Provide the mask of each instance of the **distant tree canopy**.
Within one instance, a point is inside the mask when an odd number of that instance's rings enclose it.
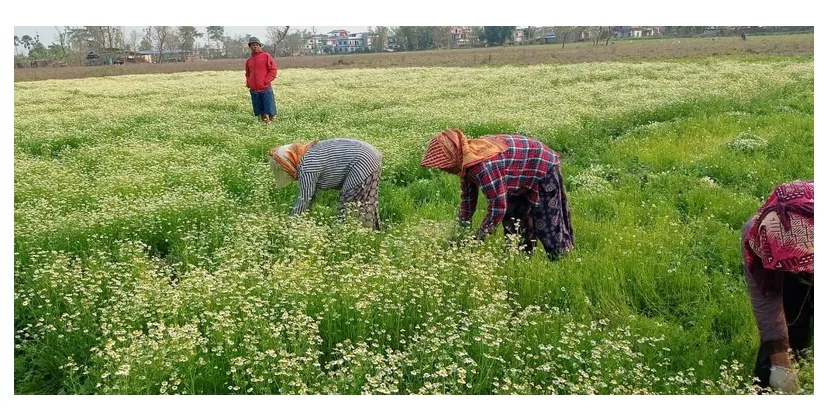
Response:
[[[181,49],[191,51],[195,49],[195,44],[196,38],[201,38],[204,34],[197,31],[194,26],[178,26],[177,29],[177,36],[181,44]]]
[[[486,42],[489,45],[504,45],[512,39],[516,26],[484,26],[482,31],[479,35],[479,39]]]
[[[209,41],[220,42],[224,39],[224,26],[207,26],[206,29],[207,37]]]
[[[541,28],[534,26],[529,26],[523,29],[523,42],[527,43],[531,43],[544,34],[543,30]]]
[[[262,44],[273,53],[281,55],[290,55],[297,51],[302,37],[300,32],[294,30],[294,32],[289,34],[290,30],[290,26],[267,26],[266,31],[265,44]]]
[[[450,27],[432,26],[399,26],[391,29],[400,47],[405,50],[423,50],[448,47],[450,43]]]
[[[377,51],[381,51],[385,50],[388,46],[388,36],[389,28],[382,26],[377,26],[375,30],[371,30],[369,27],[369,35],[377,37],[371,45],[372,50]]]

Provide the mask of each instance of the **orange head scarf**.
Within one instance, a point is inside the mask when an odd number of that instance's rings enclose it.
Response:
[[[467,139],[462,131],[458,129],[449,129],[436,134],[430,141],[421,165],[425,167],[436,168],[463,177],[467,168],[505,151],[507,147],[504,141],[493,137],[486,137],[475,139]]]
[[[269,154],[294,180],[297,179],[297,169],[302,158],[306,152],[319,141],[314,141],[304,145],[295,143],[281,146],[270,150]]]

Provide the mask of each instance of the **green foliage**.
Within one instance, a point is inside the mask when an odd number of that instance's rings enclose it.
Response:
[[[479,40],[485,41],[489,45],[504,45],[511,40],[516,26],[484,26]]]
[[[751,372],[759,339],[740,268],[739,229],[776,183],[814,176],[814,61],[795,59],[576,64],[489,68],[420,68],[283,71],[275,85],[280,114],[272,126],[255,121],[237,72],[194,72],[15,84],[14,175],[14,384],[16,393],[151,394],[451,393],[456,394],[754,394]],[[524,257],[499,232],[482,244],[467,239],[472,232],[454,225],[460,192],[457,178],[418,166],[428,139],[449,126],[464,129],[472,135],[506,132],[534,136],[561,153],[577,249],[558,262],[548,262],[542,252]],[[275,189],[266,156],[267,148],[284,143],[335,137],[360,138],[384,153],[379,205],[384,230],[378,233],[333,219],[338,197],[335,191],[323,191],[309,215],[287,218],[297,188]],[[799,370],[805,393],[813,393],[813,357]],[[481,199],[474,223],[481,221],[487,203]],[[53,115],[70,107],[73,115]]]

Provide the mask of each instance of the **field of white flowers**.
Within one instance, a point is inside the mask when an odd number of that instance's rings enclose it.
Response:
[[[420,68],[281,71],[275,83],[279,115],[270,127],[253,118],[242,72],[207,72],[14,83],[14,311],[15,393],[175,394],[397,394],[721,394],[750,393],[758,335],[741,272],[739,229],[776,183],[814,176],[814,58],[754,58],[636,63],[595,63],[488,68]],[[575,231],[576,251],[552,264],[540,253],[529,259],[504,244],[502,232],[480,245],[467,242],[453,224],[459,202],[458,179],[418,166],[432,133],[454,126],[473,136],[513,132],[536,137],[561,153]],[[379,233],[334,221],[337,193],[323,192],[309,216],[287,218],[297,187],[280,190],[274,187],[265,152],[276,144],[336,137],[359,138],[376,146],[384,155],[379,208],[385,230]],[[800,371],[805,393],[813,393],[813,367],[807,360]],[[480,200],[476,224],[485,212],[485,200]]]

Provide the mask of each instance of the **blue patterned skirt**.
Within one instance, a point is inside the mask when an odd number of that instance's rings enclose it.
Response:
[[[574,247],[574,234],[571,223],[571,214],[562,177],[559,166],[553,166],[552,170],[538,182],[538,204],[533,207],[524,195],[512,195],[507,198],[507,209],[503,222],[504,234],[518,234],[520,238],[520,246],[526,253],[533,253],[537,240],[543,245],[548,257],[555,261]]]

